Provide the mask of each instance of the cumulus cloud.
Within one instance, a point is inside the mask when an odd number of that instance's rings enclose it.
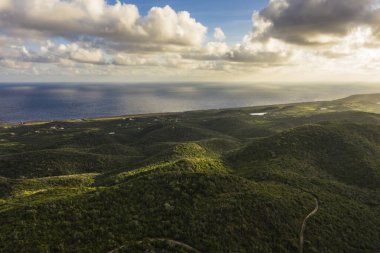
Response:
[[[215,40],[220,41],[224,41],[226,38],[224,31],[219,27],[216,27],[214,30],[214,35],[213,35]]]
[[[189,59],[204,61],[216,61],[224,59],[227,55],[230,50],[230,47],[224,42],[208,42],[204,47],[198,48],[190,52],[184,53],[182,54],[184,58]]]
[[[103,63],[105,62],[105,58],[103,52],[99,49],[93,49],[89,50],[81,48],[77,48],[79,49],[76,49],[70,53],[70,59],[72,59],[79,62],[88,63]]]
[[[205,61],[222,61],[226,63],[243,63],[257,66],[258,65],[266,66],[273,65],[285,64],[291,55],[291,51],[280,42],[271,39],[269,42],[263,43],[251,43],[250,41],[246,41],[231,47],[223,42],[210,42],[206,44],[206,46],[194,52],[183,54],[183,58]],[[281,43],[283,47],[278,47]]]
[[[242,62],[249,63],[260,64],[264,66],[277,65],[287,63],[292,54],[292,50],[282,42],[272,39],[265,43],[251,43],[247,41],[243,42],[242,44],[238,44],[228,53],[227,58],[228,60],[236,62]]]
[[[176,53],[158,54],[152,54],[154,55],[146,54],[143,55],[139,54],[135,54],[121,53],[119,52],[112,56],[112,64],[122,66],[140,66],[159,67],[157,66],[164,67],[175,67],[180,65],[182,59],[181,55]]]
[[[70,62],[97,64],[103,65],[108,63],[106,57],[106,55],[103,50],[91,47],[91,45],[83,43],[55,44],[49,40],[40,42],[39,48],[32,50],[23,45],[23,41],[11,39],[0,48],[0,61],[8,62],[2,66],[11,67],[16,67],[18,61],[22,67],[27,63],[44,63],[59,64],[64,63],[66,66]],[[0,43],[5,40],[0,37]],[[15,64],[10,64],[11,61]]]
[[[370,0],[276,0],[271,0],[267,7],[253,15],[253,23],[254,23],[252,40],[263,40],[273,37],[293,44],[306,45],[316,45],[338,43],[341,37],[347,35],[356,27],[366,25],[377,28],[379,23],[375,22],[377,16],[377,11],[373,4],[376,1]]]
[[[135,46],[139,45],[150,46],[160,48],[156,45],[173,45],[186,47],[191,46],[199,46],[202,42],[207,31],[207,28],[193,18],[186,11],[176,12],[170,7],[166,6],[162,8],[154,7],[148,12],[147,16],[140,16],[138,9],[135,5],[125,4],[119,1],[114,5],[109,5],[103,0],[93,0],[89,1],[77,0],[54,0],[50,1],[36,0],[14,0],[10,1],[6,0],[2,0],[0,7],[0,25],[4,31],[8,34],[27,37],[39,36],[43,37],[56,36],[64,37],[71,40],[102,39],[112,42],[117,45],[119,43],[125,46],[131,44]]]
[[[137,55],[121,53],[118,53],[113,56],[113,63],[117,65],[126,66],[144,66],[153,64],[155,61],[145,57],[141,57],[141,55]]]

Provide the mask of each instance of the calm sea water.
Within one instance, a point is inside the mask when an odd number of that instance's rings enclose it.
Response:
[[[335,99],[358,93],[369,93],[380,92],[380,87],[373,85],[310,85],[304,86],[300,85],[246,84],[218,84],[214,83],[202,84],[162,84],[158,83],[154,84],[64,84],[60,83],[42,84],[4,84],[0,85],[0,121],[15,122],[41,120],[51,120],[74,119],[146,113],[187,111],[191,110],[225,108],[297,102]]]

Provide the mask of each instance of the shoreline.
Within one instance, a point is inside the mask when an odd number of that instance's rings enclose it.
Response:
[[[306,101],[285,103],[273,104],[268,104],[247,106],[237,107],[215,108],[200,109],[196,110],[175,111],[144,113],[127,114],[111,116],[104,116],[92,117],[77,119],[73,118],[65,119],[39,120],[35,120],[15,122],[0,121],[0,127],[7,127],[24,126],[39,125],[51,123],[56,122],[69,122],[76,123],[83,122],[115,120],[127,118],[138,118],[160,116],[165,116],[176,115],[186,113],[196,113],[216,111],[245,110],[249,109],[256,110],[263,109],[274,106],[281,107],[287,106],[308,105],[316,103],[322,103],[337,102],[352,98],[359,96],[364,96],[368,95],[373,96],[380,95],[380,93],[363,93],[361,94],[356,94],[336,99],[330,100],[324,100]]]
[[[78,122],[95,121],[116,120],[126,118],[136,118],[156,116],[164,116],[175,115],[185,113],[197,113],[211,111],[221,111],[221,110],[225,111],[243,109],[241,110],[251,109],[255,110],[256,109],[264,108],[272,106],[290,106],[304,104],[320,103],[336,101],[341,99],[337,99],[335,100],[323,100],[309,101],[289,103],[269,104],[258,105],[237,107],[215,108],[204,109],[194,110],[160,112],[128,114],[112,116],[105,116],[93,117],[77,119],[73,118],[65,119],[39,120],[22,121],[16,122],[12,122],[0,121],[0,125],[18,126],[27,125],[27,126],[34,125],[38,125],[56,122]],[[361,95],[360,93],[356,95]],[[344,99],[349,97],[344,97]]]

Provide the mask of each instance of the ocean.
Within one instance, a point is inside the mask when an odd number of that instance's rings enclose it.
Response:
[[[380,93],[379,85],[346,85],[338,84],[332,85],[310,84],[306,85],[296,84],[291,85],[273,84],[249,84],[203,83],[141,83],[137,84],[63,83],[1,83],[0,88],[0,121],[14,123],[19,122],[92,118],[99,117],[148,113],[177,112],[194,110],[228,108],[276,104],[334,99],[361,93]]]

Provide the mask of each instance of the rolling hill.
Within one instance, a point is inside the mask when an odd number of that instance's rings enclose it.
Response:
[[[19,125],[4,125],[0,127],[0,247],[0,252],[217,252],[298,252],[301,238],[304,252],[379,252],[380,246],[380,94],[354,96],[333,101],[328,101],[177,113],[157,114],[61,122],[32,122]],[[308,217],[302,237],[300,231],[305,219],[314,210],[314,215]]]

